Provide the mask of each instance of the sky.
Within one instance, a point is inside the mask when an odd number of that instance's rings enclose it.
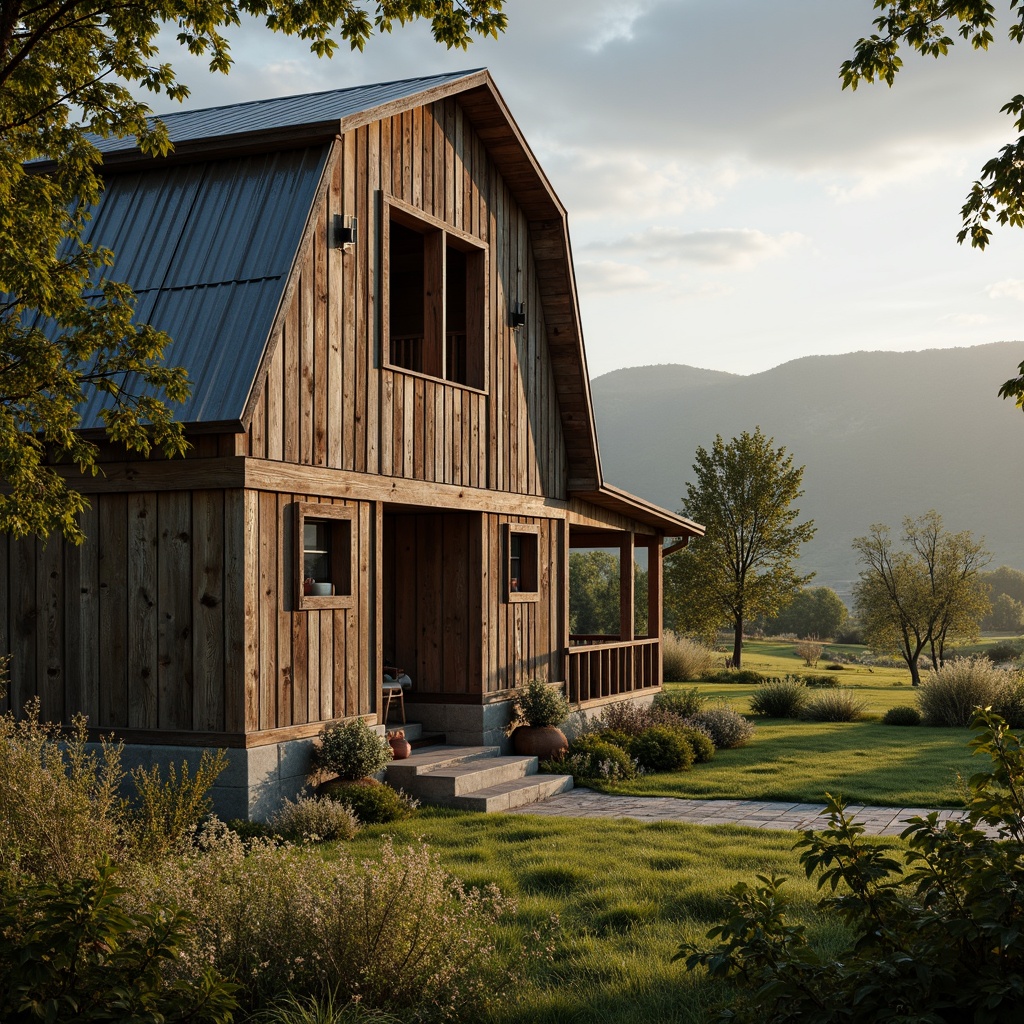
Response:
[[[869,0],[506,0],[509,28],[499,39],[474,42],[467,51],[448,51],[434,43],[424,25],[373,38],[361,55],[341,48],[331,61],[316,59],[304,44],[248,23],[230,35],[235,63],[230,76],[212,75],[168,39],[161,49],[193,91],[185,106],[196,108],[486,66],[568,213],[590,376],[629,366],[678,363],[741,374],[756,373],[802,356],[869,350],[914,350],[1024,339],[1024,230],[999,229],[986,252],[956,244],[960,207],[982,164],[1013,137],[1012,122],[999,108],[1020,90],[1020,48],[1005,39],[1006,20],[987,54],[959,45],[940,62],[908,52],[894,89],[878,84],[842,91],[837,69],[873,27]],[[180,108],[151,100],[157,113]]]

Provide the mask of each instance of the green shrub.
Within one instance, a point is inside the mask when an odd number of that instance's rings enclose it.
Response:
[[[836,662],[838,663],[832,663],[826,664],[826,670],[830,672],[839,671],[843,671],[847,669],[846,665]]]
[[[361,824],[383,824],[411,817],[419,803],[388,785],[371,780],[344,781],[337,780],[325,784],[321,789],[322,793],[350,809]]]
[[[99,751],[87,749],[88,736],[85,717],[76,716],[69,731],[62,734],[58,726],[39,722],[39,699],[27,704],[22,718],[16,720],[11,711],[0,716],[0,874],[17,875],[22,873],[57,883],[92,874],[98,859],[123,860],[130,846],[119,788],[125,776],[121,766],[121,745],[104,742]]]
[[[839,685],[839,681],[834,675],[812,674],[808,674],[803,677],[804,684],[810,688],[825,689],[835,688]],[[830,669],[836,666],[828,666]]]
[[[637,773],[636,765],[628,753],[620,747],[601,739],[599,735],[590,734],[582,736],[571,742],[566,757],[552,766],[554,770],[572,774],[575,780],[585,784],[589,781],[617,782],[633,778]]]
[[[227,764],[226,752],[220,749],[215,753],[204,749],[194,776],[190,772],[187,761],[183,761],[179,773],[172,761],[167,766],[167,779],[163,779],[160,765],[154,764],[148,771],[139,767],[130,772],[136,795],[130,802],[131,829],[138,853],[149,858],[162,856],[179,847],[194,831],[212,808],[209,791]]]
[[[787,920],[789,901],[780,876],[759,875],[755,884],[739,883],[733,888],[725,922],[709,931],[710,949],[684,942],[676,955],[690,971],[702,968],[716,981],[732,980],[726,1012],[738,1024],[779,1024],[802,1021],[872,1024],[877,1021],[989,1022],[1018,1019],[1024,997],[1024,825],[1024,753],[1021,742],[996,715],[981,714],[973,721],[978,734],[969,745],[991,759],[991,768],[970,778],[967,820],[940,820],[937,812],[912,819],[902,834],[906,848],[867,839],[841,801],[828,797],[830,826],[799,841],[800,861],[808,875],[818,874],[820,914],[845,926],[825,949],[812,945],[803,926]]]
[[[595,734],[601,741],[610,743],[624,750],[627,750],[632,737],[627,733],[623,731],[614,729],[603,729]]]
[[[534,727],[543,727],[558,726],[568,717],[570,709],[568,701],[560,689],[549,685],[537,678],[530,678],[517,693],[513,701],[513,707],[517,720]]]
[[[994,663],[1014,662],[1024,654],[1024,644],[1018,641],[1002,641],[985,649],[984,656]]]
[[[776,679],[760,684],[750,699],[750,708],[752,713],[771,718],[797,718],[808,702],[807,690],[802,681],[793,677],[787,676],[781,679]]]
[[[802,711],[801,716],[806,720],[820,722],[853,722],[861,719],[867,706],[867,701],[853,690],[845,689],[837,689],[820,694],[809,701]]]
[[[1000,716],[1005,719],[1010,729],[1024,729],[1024,673],[1018,673],[1012,677],[1001,690],[995,709]]]
[[[359,828],[359,821],[351,806],[325,796],[306,797],[300,795],[296,801],[286,800],[270,819],[268,823],[273,832],[288,840],[297,841],[314,841],[347,840],[354,838]]]
[[[125,891],[115,883],[113,865],[102,863],[93,877],[51,882],[29,882],[17,887],[5,887],[0,895],[0,995],[2,1020],[11,1022],[60,1021],[91,1022],[130,1021],[186,1021],[228,1023],[237,1005],[234,986],[210,966],[196,971],[187,982],[175,976],[175,967],[189,938],[192,917],[175,908],[170,898],[128,911],[119,902]]]
[[[713,759],[715,751],[715,744],[706,729],[689,726],[685,726],[680,729],[694,751],[694,763],[706,763]]]
[[[319,733],[319,745],[316,749],[313,761],[315,768],[336,774],[339,778],[352,781],[371,776],[380,771],[392,760],[392,751],[385,738],[375,733],[362,718],[355,718],[341,724],[327,727]]]
[[[694,688],[681,690],[663,691],[655,695],[652,704],[653,709],[657,711],[663,711],[678,715],[681,720],[698,712],[705,706],[707,698],[695,687]]]
[[[755,727],[750,721],[730,708],[721,706],[706,709],[689,718],[685,724],[707,732],[717,749],[731,749],[744,746],[751,740],[755,732]]]
[[[707,682],[730,683],[741,685],[757,685],[766,681],[767,677],[754,670],[746,669],[733,670],[727,669],[702,674],[701,680]]]
[[[1002,692],[1013,684],[1013,674],[996,667],[986,657],[950,661],[937,670],[930,671],[917,694],[918,705],[927,724],[935,726],[968,727],[976,708],[997,705]]]
[[[705,673],[713,671],[718,657],[715,651],[705,645],[670,631],[665,631],[662,640],[663,677],[666,681],[683,682],[701,679]]]
[[[897,726],[916,726],[920,725],[922,721],[922,717],[920,713],[915,707],[903,705],[890,708],[885,714],[882,719],[883,724]]]
[[[631,740],[628,752],[642,769],[653,772],[686,770],[691,767],[695,759],[694,750],[681,730],[668,728],[663,726],[656,726],[646,730]]]

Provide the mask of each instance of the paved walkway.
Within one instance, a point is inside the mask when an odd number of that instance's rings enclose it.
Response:
[[[755,828],[799,831],[810,828],[822,829],[828,822],[825,805],[818,804],[717,799],[704,800],[685,798],[624,796],[604,794],[584,788],[577,788],[539,802],[519,807],[509,813],[586,818],[630,818],[645,822],[674,821],[708,825],[732,824]],[[865,829],[866,833],[876,835],[897,835],[904,829],[906,818],[929,813],[930,808],[908,807],[902,808],[850,805],[847,809]],[[964,811],[956,809],[939,809],[939,820],[963,816]]]

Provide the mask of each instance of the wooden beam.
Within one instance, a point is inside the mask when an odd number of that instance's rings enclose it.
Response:
[[[622,535],[620,541],[620,640],[633,640],[635,635],[635,614],[634,601],[635,593],[634,546],[634,536],[631,531]]]

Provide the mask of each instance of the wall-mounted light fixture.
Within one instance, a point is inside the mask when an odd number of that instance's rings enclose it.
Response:
[[[518,330],[526,325],[526,313],[524,304],[521,302],[515,302],[510,305],[509,314],[509,324],[513,329]]]
[[[335,214],[333,220],[333,230],[332,247],[348,249],[354,246],[357,240],[357,219],[353,216]]]

